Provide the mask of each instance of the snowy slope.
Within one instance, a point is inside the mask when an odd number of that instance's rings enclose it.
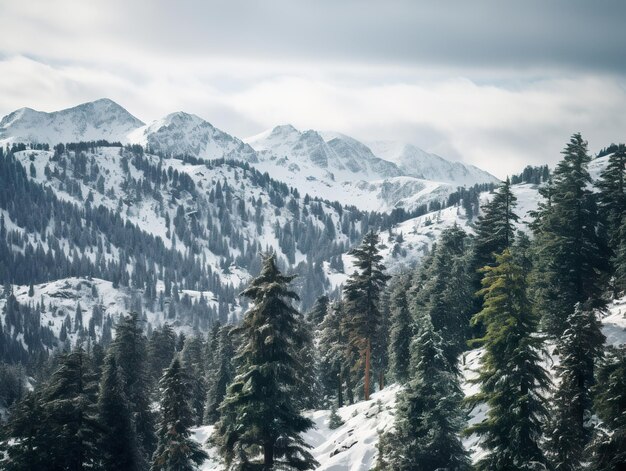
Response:
[[[393,385],[373,394],[371,401],[364,401],[338,409],[338,413],[345,423],[334,431],[328,428],[330,410],[309,411],[305,414],[315,422],[315,428],[310,430],[304,435],[306,442],[312,446],[312,454],[320,464],[317,470],[338,471],[368,471],[375,465],[378,452],[376,447],[379,434],[393,429],[396,395],[401,389],[398,385]],[[626,345],[626,296],[613,302],[609,307],[608,313],[603,317],[603,331],[607,339],[606,345]],[[461,374],[464,393],[468,396],[477,392],[479,386],[470,382],[480,367],[481,348],[465,353],[461,360]],[[212,426],[206,426],[193,429],[193,438],[204,445],[211,458],[200,468],[204,471],[223,470],[215,450],[205,444],[212,432]],[[473,461],[478,460],[484,452],[481,448],[476,436],[470,436],[462,441],[470,453]],[[469,413],[469,424],[480,422],[486,415],[486,407],[478,406]],[[547,356],[545,366],[552,371],[558,359]]]
[[[494,177],[475,168],[425,153],[417,160],[407,153],[398,163],[390,152],[378,154],[362,142],[342,134],[329,132],[322,133],[312,130],[300,131],[289,125],[280,126],[243,141],[222,131],[198,116],[182,112],[176,112],[145,125],[111,100],[102,99],[62,111],[46,113],[24,108],[7,115],[0,123],[0,144],[14,142],[49,143],[86,141],[102,139],[143,145],[153,153],[175,156],[186,155],[208,159],[233,159],[251,163],[261,171],[298,189],[300,193],[340,202],[366,210],[387,211],[400,207],[410,210],[431,201],[442,201],[459,186],[497,181]]]
[[[478,183],[497,183],[498,179],[492,175],[474,166],[457,162],[451,162],[435,154],[429,153],[411,144],[397,141],[372,141],[367,144],[374,154],[378,157],[394,163],[400,168],[404,175],[407,175],[430,180],[452,183],[458,186],[471,185]]]
[[[252,162],[256,160],[256,156],[254,150],[240,140],[216,128],[208,122],[195,115],[182,112],[175,112],[153,122],[130,133],[127,138],[129,142],[140,144],[149,148],[152,152],[168,154],[175,156],[180,155],[189,155],[207,159],[218,159],[222,158],[237,159]]]
[[[144,124],[119,105],[111,100],[107,99],[101,99],[96,101],[83,104],[63,110],[49,113],[38,111],[28,108],[23,108],[15,111],[4,117],[0,122],[0,144],[19,142],[46,143],[53,145],[60,143],[97,140],[102,139],[112,141],[126,142],[126,135]]]
[[[425,203],[442,200],[458,188],[456,182],[433,180],[407,175],[395,164],[375,156],[367,146],[351,137],[336,133],[321,133],[311,130],[302,132],[289,125],[283,125],[245,140],[258,152],[259,162],[254,164],[256,168],[296,187],[302,192],[324,198],[337,200],[347,205],[353,205],[365,210],[386,211],[399,207],[411,210]]]

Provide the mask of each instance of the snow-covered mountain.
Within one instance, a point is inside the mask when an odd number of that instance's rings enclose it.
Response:
[[[396,164],[404,175],[430,180],[453,183],[459,186],[470,185],[477,183],[494,183],[498,181],[496,177],[474,166],[456,161],[449,161],[435,154],[429,153],[409,143],[397,141],[373,141],[367,143],[372,152],[380,158]]]
[[[410,210],[433,201],[442,201],[459,186],[498,181],[495,177],[479,169],[423,152],[413,146],[404,146],[414,151],[401,153],[378,147],[374,150],[358,140],[342,134],[310,130],[300,131],[289,125],[280,126],[243,141],[219,129],[198,116],[182,112],[173,113],[146,125],[111,100],[103,99],[53,113],[44,113],[25,108],[7,115],[0,123],[0,143],[21,142],[44,143],[72,142],[104,139],[110,141],[141,144],[153,153],[175,156],[186,155],[207,159],[224,158],[248,162],[259,170],[298,189],[302,193],[333,200],[365,210],[387,211],[400,207]]]
[[[271,161],[278,166],[283,166],[310,170],[316,168],[325,170],[330,177],[340,181],[363,180],[378,180],[382,178],[402,176],[402,172],[396,165],[376,157],[369,148],[356,140],[344,135],[336,134],[329,136],[324,136],[315,130],[300,131],[290,125],[281,125],[258,135],[245,139],[259,154],[259,159],[264,162]]]
[[[412,210],[421,205],[443,199],[460,186],[469,186],[479,183],[494,183],[498,181],[495,177],[479,169],[457,162],[450,162],[438,156],[421,151],[417,147],[411,146],[418,158],[412,160],[408,152],[402,162],[394,162],[392,152],[380,153],[354,138],[336,132],[300,131],[290,125],[282,125],[244,140],[258,152],[259,161],[256,167],[313,195],[332,198],[363,209],[386,211],[399,207]]]
[[[241,160],[252,162],[256,162],[256,154],[252,148],[238,139],[216,128],[208,122],[195,115],[182,112],[174,112],[145,126],[135,130],[126,137],[129,142],[140,144],[147,147],[153,152],[174,155],[190,155],[206,159],[213,159],[224,158]]]
[[[50,113],[38,111],[28,108],[22,108],[11,113],[0,120],[0,144],[16,142],[46,143],[53,145],[59,143],[98,140],[102,139],[112,141],[127,142],[126,135],[132,131],[144,125],[144,123],[132,115],[126,110],[112,100],[104,98],[93,102],[84,103],[74,107]]]

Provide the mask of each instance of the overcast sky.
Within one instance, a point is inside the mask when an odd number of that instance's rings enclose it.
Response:
[[[266,0],[262,1],[118,0],[61,1],[51,0],[0,0],[0,115],[25,106],[48,112],[104,97],[113,99],[146,123],[176,110],[198,114],[223,130],[243,138],[279,124],[290,123],[299,128],[339,131],[361,139],[402,139],[448,158],[472,163],[501,177],[521,170],[525,164],[555,163],[568,136],[580,130],[594,152],[612,142],[626,142],[626,1],[468,1]]]

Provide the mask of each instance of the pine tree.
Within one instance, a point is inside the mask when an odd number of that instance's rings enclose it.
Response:
[[[495,266],[487,266],[483,268],[484,277],[482,281],[483,288],[479,294],[484,297],[483,309],[473,317],[472,323],[484,325],[486,331],[483,337],[472,342],[484,346],[485,351],[481,361],[481,369],[476,382],[480,384],[480,392],[468,399],[473,404],[486,403],[489,408],[487,418],[467,429],[466,434],[477,433],[482,439],[482,447],[486,449],[486,455],[476,464],[479,470],[536,470],[545,468],[546,460],[540,446],[543,423],[547,416],[544,394],[550,383],[547,371],[541,366],[543,341],[537,334],[537,320],[533,313],[527,294],[527,272],[520,261],[515,259],[509,248],[495,257]]]
[[[558,347],[560,363],[556,368],[559,384],[553,399],[554,409],[548,435],[551,460],[556,471],[573,471],[581,469],[581,464],[585,458],[584,451],[591,437],[591,429],[592,401],[591,390],[594,384],[594,370],[596,361],[602,356],[602,349],[605,338],[601,331],[601,326],[590,303],[576,305],[574,312],[567,319],[568,326],[559,340]]]
[[[587,168],[590,161],[586,143],[579,134],[574,134],[562,153],[564,157],[555,169],[552,183],[539,190],[545,200],[534,215],[535,219],[533,226],[536,236],[538,257],[534,279],[534,293],[538,301],[537,309],[542,313],[542,324],[547,332],[558,337],[566,328],[566,317],[573,312],[575,303],[591,301],[595,307],[601,307],[602,277],[598,274],[605,273],[608,267],[606,256],[605,243],[600,236],[595,198],[590,189],[591,178]]]
[[[461,406],[463,394],[459,382],[459,374],[456,364],[450,364],[444,351],[444,343],[441,337],[434,329],[429,319],[425,317],[421,323],[420,334],[412,346],[411,369],[411,377],[405,388],[398,393],[395,420],[395,430],[385,437],[384,457],[378,464],[395,471],[434,471],[443,469],[461,471],[471,469],[468,456],[459,437],[465,422]]]
[[[47,436],[47,465],[52,469],[66,469],[79,470],[92,468],[97,461],[98,452],[97,448],[98,430],[95,406],[96,408],[97,385],[90,371],[88,356],[80,346],[64,357],[42,393],[43,409],[46,418]]]
[[[379,304],[381,294],[386,282],[390,277],[384,274],[385,267],[382,263],[382,257],[379,252],[379,239],[377,234],[372,231],[365,235],[362,244],[349,252],[354,258],[354,264],[357,269],[346,282],[344,289],[344,299],[346,314],[346,324],[351,346],[359,352],[360,357],[359,364],[363,368],[364,376],[364,399],[369,401],[370,391],[371,355],[373,348],[373,344],[379,338],[389,334],[381,331],[382,317]]]
[[[151,471],[191,471],[197,468],[194,465],[199,465],[209,457],[200,447],[200,445],[191,439],[189,429],[193,424],[193,412],[190,405],[191,398],[188,374],[177,355],[165,371],[160,381],[161,396],[160,405],[160,419],[157,432],[158,442],[152,461]]]
[[[108,354],[105,359],[98,400],[98,421],[101,432],[98,448],[100,459],[100,464],[103,469],[120,469],[132,471],[141,469],[142,458],[140,457],[132,421],[130,406],[123,390],[123,379],[116,363],[114,355]]]
[[[622,345],[618,348],[609,349],[603,361],[598,368],[597,383],[594,389],[595,396],[594,400],[595,410],[602,423],[593,442],[591,449],[591,461],[593,469],[597,471],[616,471],[626,469],[626,347]]]
[[[626,210],[626,184],[625,180],[626,172],[626,145],[620,144],[609,158],[607,166],[602,172],[596,185],[600,191],[599,196],[599,211],[606,225],[611,248],[616,251],[620,241],[620,229],[622,225],[623,215]]]
[[[510,180],[507,178],[495,191],[489,202],[482,207],[482,214],[478,219],[475,229],[476,235],[474,246],[473,263],[474,270],[493,264],[495,255],[502,253],[504,249],[508,248],[513,244],[515,237],[515,223],[520,219],[514,212],[517,199],[511,190]]]
[[[471,279],[468,272],[467,249],[467,234],[455,225],[443,231],[434,250],[433,258],[425,266],[426,271],[423,275],[419,274],[417,278],[424,277],[423,286],[414,288],[416,292],[413,302],[414,317],[418,318],[424,315],[429,317],[435,329],[441,336],[445,343],[445,350],[448,360],[451,364],[456,362],[460,353],[466,348],[466,341],[469,336],[469,323],[472,305],[472,288]]]
[[[324,318],[328,310],[330,302],[328,296],[324,295],[318,297],[313,306],[309,312],[307,317],[313,324],[317,328]]]
[[[232,381],[234,377],[234,371],[232,363],[232,359],[234,355],[234,349],[230,333],[232,327],[226,326],[219,328],[217,348],[213,356],[213,366],[208,373],[209,377],[207,379],[208,386],[205,407],[205,415],[204,419],[205,423],[212,424],[219,420],[220,416],[219,408],[226,394],[229,385]]]
[[[390,364],[390,370],[395,380],[401,383],[405,383],[409,377],[410,355],[410,346],[414,333],[414,327],[407,299],[408,293],[410,289],[411,279],[408,274],[401,274],[395,277],[390,297],[390,303],[391,321],[389,350]]]
[[[191,403],[194,416],[194,425],[199,426],[203,423],[205,412],[205,403],[207,394],[206,371],[205,353],[206,347],[204,339],[200,336],[196,335],[187,340],[184,345],[181,357],[185,364],[189,372],[192,395]]]
[[[139,315],[133,312],[128,316],[121,318],[116,327],[116,335],[111,347],[111,352],[114,356],[122,378],[124,396],[127,398],[133,419],[133,425],[137,439],[137,445],[144,462],[149,462],[156,445],[153,414],[150,409],[150,397],[149,384],[146,373],[147,368],[146,353],[146,340],[141,328]],[[139,465],[144,468],[145,464]]]
[[[30,392],[15,406],[6,429],[7,435],[15,439],[7,448],[5,457],[0,451],[0,467],[7,471],[28,471],[40,469],[46,469],[50,461],[49,455],[51,451],[50,442],[53,438],[47,424],[43,408],[43,401],[40,393]]]
[[[298,388],[297,347],[302,340],[298,327],[299,315],[289,302],[299,298],[288,286],[293,277],[281,274],[276,265],[275,254],[265,257],[260,275],[241,294],[253,301],[253,306],[245,313],[242,323],[235,331],[242,339],[237,354],[237,375],[232,383],[222,406],[222,417],[216,427],[215,438],[221,454],[229,467],[237,466],[241,469],[270,469],[274,468],[304,470],[314,468],[317,464],[309,452],[301,434],[312,426],[312,421],[304,417],[295,406],[293,395]]]
[[[147,349],[148,353],[147,358],[148,358],[151,380],[156,383],[160,378],[164,370],[168,367],[172,360],[176,349],[176,335],[170,325],[166,323],[161,328],[153,331],[152,335],[148,341]]]
[[[342,303],[339,300],[330,307],[319,328],[317,342],[319,369],[322,394],[325,399],[336,398],[338,408],[344,406],[344,383],[346,378],[349,374],[349,367],[346,369],[346,361],[344,354],[347,343],[347,337],[342,329],[343,311]]]

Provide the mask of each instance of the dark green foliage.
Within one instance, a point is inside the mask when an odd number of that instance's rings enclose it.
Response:
[[[527,295],[527,273],[522,262],[524,253],[514,257],[508,248],[502,254],[496,255],[495,266],[486,266],[482,271],[484,275],[480,294],[484,299],[483,309],[473,317],[472,322],[485,326],[485,335],[472,343],[484,346],[480,372],[476,380],[480,385],[480,392],[468,399],[473,405],[484,403],[490,408],[485,419],[466,430],[467,434],[476,433],[482,438],[482,447],[488,451],[477,464],[479,470],[536,470],[545,468],[546,460],[540,446],[543,424],[547,417],[547,413],[544,395],[550,384],[547,372],[541,365],[543,346],[543,340],[536,335],[538,323]]]
[[[403,390],[398,393],[396,409],[395,430],[383,439],[385,446],[381,447],[385,457],[379,461],[379,468],[397,471],[434,471],[444,469],[462,471],[471,469],[469,459],[459,437],[465,422],[461,406],[463,394],[460,387],[456,364],[450,364],[444,350],[444,343],[441,337],[434,329],[429,319],[423,318],[420,333],[412,348],[411,378]]]
[[[207,393],[207,387],[206,376],[207,366],[205,360],[206,343],[201,336],[195,335],[185,341],[184,346],[182,350],[181,357],[188,371],[191,391],[191,404],[194,420],[194,425],[198,426],[202,425],[205,413],[205,404]]]
[[[351,366],[345,357],[346,348],[348,343],[346,334],[342,326],[344,315],[343,307],[341,302],[336,302],[329,308],[323,321],[319,326],[317,343],[318,347],[318,365],[323,398],[327,401],[332,398],[336,399],[338,407],[342,407],[344,403],[344,383],[349,376]]]
[[[623,216],[626,211],[626,186],[625,182],[626,164],[626,148],[625,144],[619,144],[609,158],[608,164],[602,173],[596,185],[600,191],[598,196],[599,202],[599,213],[606,228],[609,246],[612,252],[612,263],[616,272],[615,281],[615,292],[619,293],[625,290],[626,286],[624,240],[623,228],[625,221]]]
[[[586,143],[579,134],[574,134],[563,152],[564,158],[557,166],[551,183],[539,189],[544,198],[536,213],[533,227],[536,237],[536,249],[537,257],[533,285],[534,294],[537,300],[537,306],[542,316],[542,324],[547,332],[558,337],[566,328],[566,317],[573,312],[575,303],[591,301],[594,307],[600,307],[603,303],[600,296],[604,279],[601,275],[608,269],[607,254],[604,241],[598,228],[598,218],[594,195],[589,187],[591,180],[588,170],[590,160]]]
[[[455,225],[443,231],[434,251],[432,258],[426,261],[414,280],[412,305],[415,317],[419,318],[425,315],[429,317],[436,331],[440,334],[444,341],[446,354],[450,363],[456,363],[458,356],[466,347],[466,341],[469,335],[469,322],[472,305],[472,291],[471,278],[468,272],[467,235],[462,229]]]
[[[178,357],[174,357],[170,366],[164,372],[159,384],[161,389],[160,402],[160,418],[157,431],[158,443],[152,461],[151,471],[191,471],[209,457],[201,448],[199,444],[191,439],[189,428],[194,424],[194,415],[190,405],[191,391],[189,384],[190,379],[185,368]]]
[[[221,409],[222,415],[216,429],[214,438],[228,466],[238,469],[266,469],[275,468],[302,470],[313,469],[317,464],[309,452],[301,434],[312,426],[311,420],[302,416],[292,395],[298,390],[300,377],[297,347],[303,340],[299,326],[300,316],[291,305],[291,300],[298,300],[297,295],[287,287],[294,277],[282,275],[276,265],[275,256],[271,255],[265,258],[261,273],[242,294],[253,302],[253,307],[246,312],[240,326],[234,331],[242,340],[237,352],[237,375],[229,388]]]
[[[482,207],[483,214],[479,217],[476,226],[476,236],[474,246],[474,254],[473,265],[475,269],[479,269],[494,262],[494,257],[513,244],[515,233],[515,223],[520,219],[514,212],[517,199],[511,191],[511,184],[508,178],[495,191],[489,202]]]
[[[0,466],[7,471],[29,471],[37,469],[46,469],[50,459],[49,455],[51,451],[49,441],[50,437],[45,418],[40,393],[30,392],[13,408],[11,419],[6,428],[7,435],[14,438],[15,442],[8,448],[5,458],[0,457]]]
[[[329,429],[334,430],[338,428],[343,425],[344,425],[344,422],[341,418],[337,412],[337,408],[333,405],[330,416],[329,417],[329,421],[328,425]]]
[[[308,320],[313,323],[315,327],[319,326],[323,320],[328,310],[330,302],[328,296],[324,295],[318,298],[308,314]]]
[[[98,421],[101,434],[98,446],[98,452],[102,469],[109,470],[115,469],[133,471],[142,469],[143,459],[140,455],[132,419],[130,406],[123,390],[124,382],[114,356],[107,354],[103,370],[97,407],[98,411]]]
[[[97,465],[99,454],[97,449],[99,428],[96,418],[96,404],[97,386],[90,372],[89,358],[80,346],[65,356],[44,389],[39,392],[28,394],[22,403],[18,405],[10,425],[11,435],[16,441],[8,450],[9,461],[3,464],[3,469],[14,470],[28,469],[75,470],[89,469]]]
[[[148,341],[147,350],[147,356],[149,367],[151,381],[156,382],[161,378],[164,370],[168,367],[172,360],[176,349],[176,335],[170,325],[166,323],[159,329],[155,329]]]
[[[390,365],[390,371],[394,379],[398,382],[403,383],[407,381],[409,377],[410,353],[410,345],[414,335],[414,323],[410,311],[408,303],[408,294],[412,280],[408,274],[400,274],[394,278],[391,284],[392,289],[391,294],[389,299],[391,320],[389,351]]]
[[[127,398],[133,419],[133,424],[137,440],[138,449],[145,462],[149,461],[156,446],[156,438],[154,432],[154,419],[150,407],[150,395],[149,384],[146,373],[147,366],[146,355],[146,339],[142,331],[141,322],[137,313],[133,313],[120,319],[116,327],[116,335],[111,347],[111,353],[114,357],[122,378],[123,394]]]
[[[574,311],[567,319],[567,327],[558,342],[558,353],[560,357],[560,364],[556,367],[559,384],[553,399],[554,408],[548,433],[549,447],[552,464],[557,471],[573,471],[581,469],[582,463],[586,458],[584,451],[591,437],[592,427],[590,421],[592,414],[592,398],[591,391],[594,384],[594,370],[596,361],[602,356],[602,349],[605,338],[601,331],[601,326],[591,305],[587,304],[577,304]]]
[[[597,434],[591,448],[591,461],[593,469],[597,471],[617,471],[626,469],[626,346],[621,346],[620,348],[610,349],[598,369],[594,390],[595,396],[594,401],[596,413],[603,423],[597,430]]]
[[[232,326],[224,326],[219,329],[217,340],[216,349],[213,353],[212,363],[207,375],[207,381],[208,385],[205,408],[205,415],[204,419],[205,423],[212,424],[219,420],[220,416],[219,408],[226,394],[228,386],[232,381],[234,377],[234,370],[232,361],[234,356],[234,347],[230,333]]]
[[[380,307],[380,297],[386,282],[390,277],[384,273],[385,267],[382,263],[382,257],[379,253],[379,236],[373,232],[369,232],[364,238],[360,246],[349,252],[354,258],[354,264],[357,269],[346,282],[344,289],[345,324],[348,335],[350,346],[360,354],[359,365],[364,371],[364,397],[368,401],[370,392],[371,355],[374,350],[378,350],[374,344],[378,342],[386,342],[388,332],[381,328],[385,326]]]

